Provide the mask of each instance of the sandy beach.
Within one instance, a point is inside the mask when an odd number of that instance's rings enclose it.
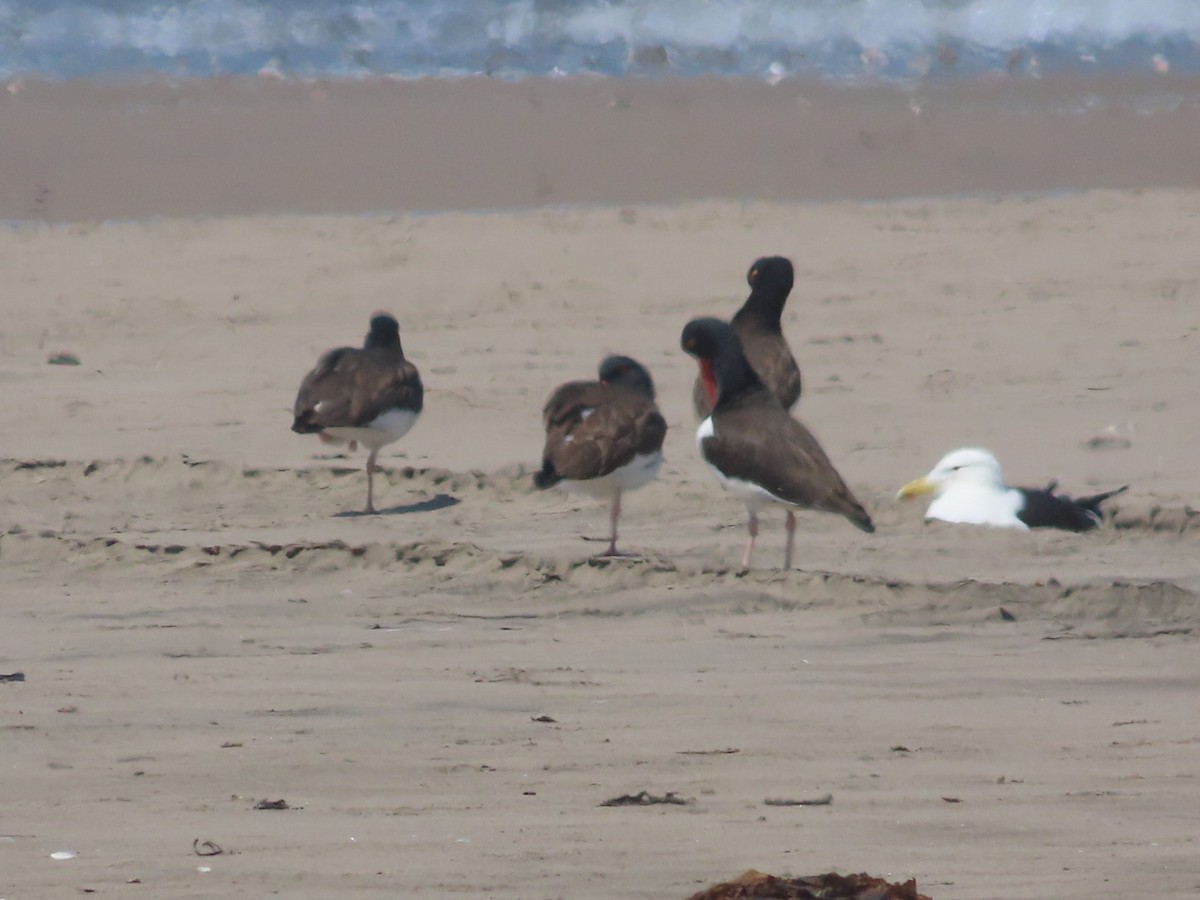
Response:
[[[16,85],[0,95],[0,261],[7,276],[0,346],[0,395],[9,418],[0,459],[0,599],[7,622],[0,671],[26,677],[0,686],[7,768],[0,850],[2,896],[300,897],[682,898],[752,867],[775,874],[862,871],[916,884],[933,899],[1186,897],[1198,894],[1200,523],[1197,230],[1200,216],[1197,110],[1008,116],[997,111],[1053,98],[985,86],[835,95],[809,84],[491,81],[452,84]],[[798,278],[783,323],[807,384],[797,410],[879,525],[873,536],[817,512],[800,516],[796,570],[782,573],[783,514],[765,513],[754,572],[738,575],[745,510],[717,486],[696,454],[690,391],[696,368],[677,343],[689,317],[731,314],[745,297],[745,268],[766,253],[791,256]],[[653,373],[669,428],[660,480],[626,499],[621,541],[641,559],[589,561],[606,510],[590,499],[533,490],[545,396],[562,381],[590,376],[606,352],[634,355]],[[383,451],[375,517],[349,515],[365,498],[364,458],[289,432],[295,388],[324,349],[359,342],[375,309],[391,310],[426,385],[426,411],[410,435]],[[1012,483],[1088,493],[1129,484],[1102,529],[1083,535],[931,526],[894,492],[951,448],[988,446]],[[687,803],[610,808],[603,801],[643,790]],[[777,806],[765,800],[825,798],[826,806]]]
[[[300,82],[237,78],[153,83],[15,81],[0,93],[0,218],[66,222],[91,219],[275,213],[321,214],[501,209],[570,205],[674,203],[702,200],[820,201],[1117,188],[1199,187],[1200,76],[1182,74],[931,81],[916,84],[839,87],[804,78],[772,84],[745,78],[540,79],[506,82],[487,78]]]

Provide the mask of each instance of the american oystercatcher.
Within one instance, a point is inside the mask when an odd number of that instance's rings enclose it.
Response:
[[[875,530],[870,516],[850,491],[812,434],[790,415],[766,387],[747,361],[733,327],[711,317],[691,320],[681,334],[682,349],[698,359],[702,381],[712,412],[696,430],[700,453],[723,486],[742,499],[747,508],[749,537],[741,564],[748,570],[758,530],[758,511],[767,504],[779,504],[787,509],[784,569],[792,568],[796,509],[815,509],[840,514],[868,534]]]
[[[945,455],[926,476],[905,484],[898,493],[898,500],[927,495],[935,496],[924,518],[952,523],[998,526],[1027,531],[1034,528],[1050,528],[1080,532],[1090,530],[1103,522],[1100,503],[1127,490],[1128,486],[1081,498],[1074,498],[1054,493],[1058,482],[1051,482],[1045,489],[1013,488],[1005,484],[1001,468],[995,456],[987,450],[979,448],[961,448]]]
[[[602,556],[618,556],[617,542],[622,493],[645,486],[655,478],[663,462],[662,446],[668,425],[656,407],[653,382],[647,370],[635,360],[622,356],[609,356],[599,366],[599,381],[571,381],[554,390],[542,410],[546,434],[541,470],[534,475],[535,486],[544,489],[555,485],[609,501],[611,530],[608,548]]]
[[[405,358],[401,345],[397,320],[389,314],[380,312],[373,316],[362,348],[342,347],[327,352],[302,382],[295,403],[292,430],[300,434],[316,433],[323,441],[348,445],[353,452],[360,443],[369,450],[367,465],[368,493],[365,513],[374,514],[373,481],[378,450],[404,436],[415,423],[423,408],[423,386],[417,368]]]
[[[756,261],[748,270],[747,281],[751,289],[750,295],[730,322],[740,341],[744,354],[761,381],[786,409],[791,409],[799,399],[802,387],[801,374],[781,328],[781,316],[794,282],[793,264],[786,257],[764,257]],[[705,419],[711,411],[712,407],[701,379],[697,378],[693,390],[693,402],[698,418]]]

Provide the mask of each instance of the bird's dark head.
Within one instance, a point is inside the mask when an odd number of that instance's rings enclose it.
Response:
[[[788,258],[780,256],[773,256],[760,258],[753,263],[747,273],[747,282],[753,291],[768,288],[778,291],[790,292],[794,282],[794,267]]]
[[[399,326],[397,320],[387,312],[375,312],[370,321],[370,329],[364,341],[364,349],[396,348],[400,346]]]
[[[601,383],[625,387],[654,400],[655,393],[654,386],[650,374],[641,364],[629,357],[613,355],[605,358],[601,363],[599,369],[599,379]]]
[[[742,328],[748,325],[774,332],[780,330],[780,320],[794,281],[794,270],[791,262],[785,256],[761,257],[747,271],[747,281],[751,289],[750,295],[743,306],[734,317],[734,323]]]
[[[684,328],[681,337],[681,349],[700,360],[715,360],[723,347],[729,345],[731,341],[736,344],[738,339],[729,325],[716,318],[705,317],[691,320]]]
[[[685,327],[681,335],[681,348],[698,360],[702,382],[711,406],[716,407],[718,400],[733,396],[762,384],[747,361],[736,333],[730,325],[716,318],[706,317],[692,320]]]

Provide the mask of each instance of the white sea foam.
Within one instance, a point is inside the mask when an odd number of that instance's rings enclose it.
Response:
[[[50,77],[74,77],[148,71],[201,75],[256,72],[269,63],[286,74],[340,76],[389,73],[407,76],[485,71],[508,76],[584,72],[617,75],[641,72],[649,60],[687,75],[705,72],[759,76],[783,71],[841,78],[852,76],[900,77],[931,70],[952,77],[1011,66],[1014,54],[1037,58],[1039,71],[1117,69],[1200,71],[1200,0],[709,0],[228,0],[197,0],[172,5],[151,0],[0,0],[0,75],[37,74]]]

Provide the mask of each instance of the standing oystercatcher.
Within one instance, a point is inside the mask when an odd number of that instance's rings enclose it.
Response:
[[[623,493],[646,485],[656,477],[663,460],[662,448],[667,426],[656,405],[653,382],[647,370],[635,360],[622,356],[609,356],[601,362],[598,381],[576,381],[563,384],[553,392],[544,406],[543,417],[546,433],[541,470],[534,475],[535,486],[545,489],[554,485],[610,501],[610,543],[603,556],[617,556],[618,523]]]
[[[782,331],[781,316],[794,282],[794,271],[791,261],[784,257],[764,257],[756,261],[747,272],[747,281],[751,288],[750,295],[731,321],[747,359],[760,380],[785,408],[790,410],[800,398],[802,386],[800,371]],[[704,419],[712,410],[701,379],[697,378],[693,391],[693,402],[698,417]]]
[[[787,508],[787,537],[784,568],[792,568],[796,509],[815,509],[839,514],[867,533],[875,531],[871,518],[850,491],[812,434],[790,415],[765,386],[746,359],[733,327],[711,317],[691,320],[681,334],[682,349],[698,359],[701,379],[712,412],[696,430],[700,453],[723,486],[742,499],[747,508],[749,538],[741,564],[748,570],[758,530],[758,510],[768,504],[779,504]]]
[[[324,442],[348,444],[352,452],[360,442],[370,451],[367,462],[368,494],[365,513],[374,515],[373,483],[377,454],[381,448],[403,437],[415,423],[423,408],[423,386],[417,368],[405,358],[401,345],[397,320],[389,314],[380,311],[373,316],[362,348],[342,347],[327,352],[302,382],[295,402],[293,430],[298,433],[316,433]]]

